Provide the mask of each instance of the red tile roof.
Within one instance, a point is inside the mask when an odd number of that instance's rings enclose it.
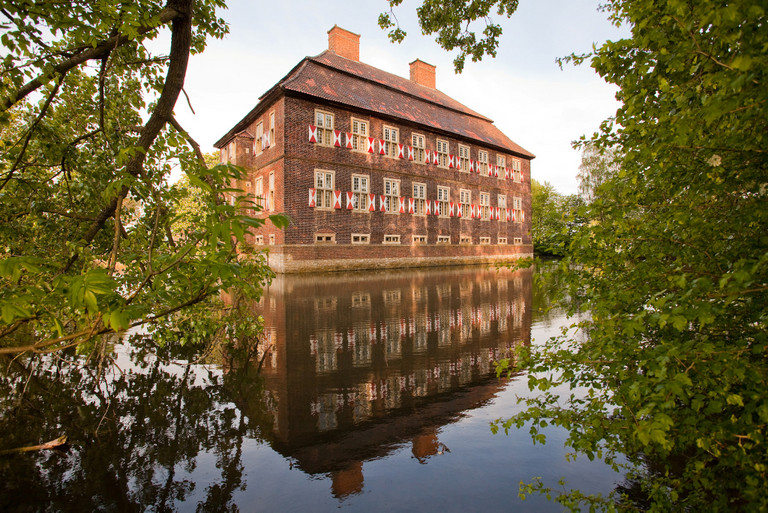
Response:
[[[441,92],[360,62],[341,57],[327,50],[315,57],[307,57],[283,79],[275,87],[361,109],[386,117],[404,120],[428,126],[484,145],[493,146],[529,158],[536,157],[511,140],[493,125],[492,120],[470,109]],[[246,127],[250,114],[216,143],[217,147]],[[259,109],[258,105],[251,114]]]

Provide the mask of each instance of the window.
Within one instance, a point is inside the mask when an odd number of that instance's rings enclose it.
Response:
[[[272,147],[275,143],[275,112],[271,112],[269,116],[270,122],[269,135],[269,139],[267,144]]]
[[[352,128],[352,149],[358,151],[365,151],[366,146],[365,144],[366,140],[369,135],[369,126],[367,121],[352,118],[351,122]]]
[[[413,243],[416,244],[426,244],[427,240],[427,239],[426,235],[413,235]]]
[[[315,172],[316,202],[316,208],[324,208],[329,209],[333,208],[333,203],[334,183],[335,173],[331,171],[317,170]]]
[[[228,148],[228,152],[227,162],[230,163],[234,164],[236,161],[236,145],[235,141],[233,141],[229,144]]]
[[[425,163],[426,159],[425,144],[425,139],[423,135],[416,134],[412,134],[412,145],[414,149],[414,161],[418,163]]]
[[[438,213],[441,216],[448,216],[448,203],[450,199],[450,191],[449,187],[438,186],[437,189]]]
[[[437,139],[436,144],[438,156],[438,167],[447,167],[448,161],[448,157],[449,147],[448,142],[443,140]]]
[[[254,154],[259,155],[263,150],[263,122],[259,122],[256,126],[256,134],[254,142]]]
[[[426,188],[426,185],[423,183],[413,183],[414,212],[415,215],[425,215]]]
[[[352,175],[352,194],[353,192],[352,201],[353,209],[360,211],[367,211],[367,200],[369,189],[369,177],[364,175]]]
[[[400,244],[400,235],[396,235],[386,234],[384,236],[383,243],[386,244]]]
[[[268,238],[270,246],[275,244],[275,234],[269,234],[269,238]]]
[[[513,159],[512,161],[512,165],[514,180],[516,182],[521,182],[522,180],[521,163],[519,159]]]
[[[516,222],[522,222],[522,199],[518,197],[514,197],[513,200],[513,208],[515,216],[515,218],[514,216]]]
[[[471,244],[471,236],[461,236],[460,241],[461,244]]]
[[[315,242],[318,243],[335,243],[335,234],[331,233],[316,233],[315,236]]]
[[[459,145],[459,167],[462,172],[469,172],[470,151],[468,146]]]
[[[263,177],[257,177],[255,182],[254,199],[254,204],[261,209],[265,208],[264,207],[264,200],[263,181]]]
[[[506,199],[506,195],[499,194],[497,197],[497,203],[500,210],[500,220],[505,223],[507,219],[506,214],[507,203]]]
[[[516,237],[512,240],[514,240],[514,245],[522,245],[522,238],[520,237]]]
[[[437,239],[437,244],[450,244],[450,236],[438,236]]]
[[[464,189],[460,189],[460,204],[462,218],[470,219],[471,209],[470,205],[471,203],[471,191]]]
[[[254,241],[256,245],[263,245],[264,240],[263,239],[263,235],[256,235]]]
[[[496,156],[497,164],[499,172],[499,178],[502,179],[504,178],[504,174],[503,171],[506,166],[506,160],[505,156],[499,155]]]
[[[386,212],[398,213],[398,199],[400,196],[400,180],[389,179],[385,178],[384,181],[385,209]]]
[[[275,201],[275,177],[274,172],[270,172],[269,174],[268,209],[273,212],[276,208]]]
[[[497,242],[497,244],[502,245],[506,245],[507,243],[507,238],[505,237],[498,237]]]
[[[480,244],[483,245],[489,245],[490,243],[490,237],[480,237]]]
[[[383,138],[385,142],[385,152],[387,156],[394,157],[398,157],[398,147],[397,149],[399,138],[398,130],[399,129],[387,126],[384,126],[383,131]]]
[[[370,242],[370,234],[354,234],[354,232],[351,236],[351,243],[354,244],[369,244]]]
[[[317,127],[317,143],[328,146],[333,146],[334,115],[332,113],[319,110],[315,110],[315,119]]]
[[[480,198],[481,220],[489,220],[490,194],[480,192]]]
[[[478,150],[478,157],[479,173],[487,175],[488,171],[488,152],[484,150]]]

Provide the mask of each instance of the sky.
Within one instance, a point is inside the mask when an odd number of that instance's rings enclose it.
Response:
[[[432,36],[422,35],[417,23],[416,8],[420,2],[407,0],[394,11],[399,23],[408,34],[403,44],[392,44],[378,24],[378,14],[389,9],[386,0],[339,1],[335,0],[287,0],[267,2],[228,0],[228,9],[220,14],[230,24],[230,33],[224,40],[212,40],[205,52],[190,59],[185,86],[194,114],[182,95],[176,106],[176,117],[206,152],[213,151],[213,144],[256,105],[259,97],[286,75],[303,57],[316,55],[328,48],[328,31],[335,25],[360,35],[360,61],[397,75],[409,78],[409,63],[418,58],[437,67],[436,78],[437,88],[468,107],[494,120],[496,126],[510,138],[536,156],[532,163],[532,177],[541,182],[547,181],[563,194],[576,193],[580,152],[572,148],[571,142],[596,131],[603,120],[614,114],[618,106],[614,87],[604,82],[588,65],[559,67],[556,58],[591,51],[593,44],[626,37],[627,29],[614,27],[598,9],[599,0],[520,0],[520,6],[512,18],[494,17],[504,27],[496,58],[487,57],[475,63],[468,59],[462,74],[456,75],[453,68],[454,53],[441,49]]]

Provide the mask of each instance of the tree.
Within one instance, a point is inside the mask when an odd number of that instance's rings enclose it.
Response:
[[[588,203],[595,199],[598,188],[610,178],[618,174],[619,170],[618,165],[619,153],[615,147],[602,148],[590,143],[583,144],[582,158],[577,177],[578,183],[579,195]]]
[[[577,325],[588,336],[563,338],[533,348],[527,359],[530,388],[540,391],[520,414],[499,424],[505,428],[527,425],[540,441],[542,427],[553,424],[569,430],[568,444],[577,452],[616,465],[625,456],[630,485],[609,498],[584,497],[575,492],[557,499],[574,508],[585,501],[607,509],[670,511],[763,511],[768,509],[766,431],[768,424],[768,249],[768,90],[765,86],[768,73],[768,24],[765,7],[754,2],[611,0],[605,7],[613,23],[629,25],[632,37],[603,44],[588,55],[569,57],[574,63],[589,62],[603,78],[618,86],[621,105],[614,119],[589,141],[598,151],[619,150],[619,171],[604,183],[590,206],[590,222],[578,232],[563,267],[569,271],[569,295],[591,311],[591,318]],[[572,391],[563,395],[552,391],[558,384]],[[547,485],[530,487],[548,492]]]
[[[240,215],[238,207],[222,203],[222,194],[243,171],[230,165],[208,168],[196,142],[174,118],[173,109],[183,86],[189,54],[202,51],[209,37],[222,37],[228,30],[215,11],[225,6],[221,0],[146,0],[130,3],[107,0],[96,2],[23,1],[3,4],[0,40],[6,50],[0,65],[0,241],[0,353],[45,352],[75,346],[86,351],[101,335],[167,319],[191,306],[217,298],[221,289],[238,286],[248,294],[257,294],[270,272],[262,260],[237,260],[246,230],[265,221]],[[197,220],[181,234],[171,232],[184,191],[170,186],[167,179],[173,167],[180,166],[190,182],[202,190]],[[163,31],[170,31],[169,55],[153,56],[146,45]],[[240,204],[250,200],[241,194]]]
[[[565,196],[557,192],[549,182],[540,183],[532,178],[531,183],[532,204],[531,209],[531,232],[536,254],[556,256],[561,256],[567,253],[573,234],[580,224],[584,222],[579,213],[579,208],[583,202],[578,196],[574,195]]]

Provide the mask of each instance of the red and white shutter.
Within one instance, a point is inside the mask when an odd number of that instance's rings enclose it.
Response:
[[[414,198],[409,198],[408,201],[408,213],[410,214],[414,214],[415,201]]]
[[[380,206],[380,210],[381,212],[385,212],[387,208],[387,200],[386,196],[382,195],[379,196]]]
[[[475,161],[470,159],[469,170],[470,173],[474,172],[475,168]]]
[[[350,133],[346,133],[346,142],[345,147],[348,149],[352,149],[353,147],[353,135]]]
[[[454,168],[454,155],[449,155],[448,158],[448,168]]]
[[[342,204],[341,197],[341,191],[336,191],[335,189],[334,194],[334,208],[337,209],[341,209],[342,207],[341,202]]]
[[[309,192],[309,207],[315,207],[316,205],[316,189],[310,187]]]
[[[431,202],[430,200],[426,200],[425,215],[431,215]]]
[[[436,200],[434,200],[433,207],[433,213],[434,215],[438,215],[440,214],[439,209],[438,201]]]
[[[456,216],[460,218],[463,216],[462,210],[462,206],[459,204],[457,204],[456,207]]]
[[[351,211],[354,207],[353,203],[354,201],[354,194],[351,192],[347,192],[346,195],[346,208]]]
[[[449,216],[453,217],[454,215],[454,204],[455,203],[451,202],[449,204]]]
[[[433,163],[434,165],[438,165],[439,163],[439,159],[438,154],[436,150],[434,150],[433,153]]]
[[[472,204],[470,206],[470,216],[473,220],[475,217],[475,206],[476,205]]]
[[[524,210],[519,211],[521,212],[521,218],[520,222],[524,222],[525,220],[525,215]]]
[[[505,208],[506,220],[506,221],[510,221],[510,210],[508,207],[506,210]]]
[[[386,153],[385,141],[380,139],[379,142],[379,154],[381,155],[385,155]]]
[[[309,124],[309,142],[314,143],[318,142],[317,141],[317,127],[313,125]]]
[[[510,178],[509,169],[508,167],[505,167],[505,171],[504,176],[505,179],[509,179]]]
[[[341,131],[335,130],[333,131],[334,137],[334,146],[338,147],[342,147],[341,133],[342,135]]]
[[[516,222],[516,214],[514,208],[511,212],[511,220],[512,222]]]
[[[499,176],[499,166],[494,165],[494,176],[498,178]]]
[[[412,146],[408,146],[408,158],[411,162],[412,161],[415,159],[415,154],[414,149]]]
[[[399,197],[398,200],[398,212],[401,213],[405,213],[405,197]]]
[[[367,143],[367,152],[370,153],[374,153],[374,138],[370,137],[369,137],[366,139]]]
[[[372,193],[368,195],[368,210],[373,212],[374,210],[375,212],[376,195]]]
[[[405,148],[403,144],[398,144],[398,158],[402,158],[401,159],[405,158]]]

